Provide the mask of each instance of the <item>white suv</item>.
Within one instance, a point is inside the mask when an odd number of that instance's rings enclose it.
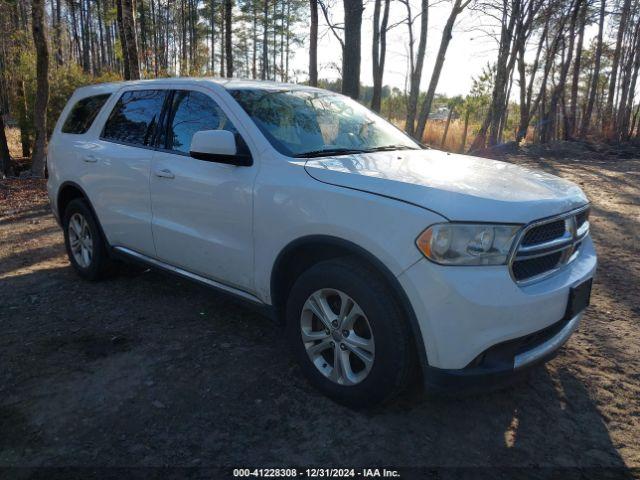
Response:
[[[354,406],[377,404],[402,390],[418,366],[429,387],[460,388],[513,378],[515,373],[549,358],[576,329],[588,301],[597,259],[589,232],[589,204],[580,187],[554,176],[497,161],[425,149],[395,127],[352,100],[335,93],[303,86],[249,81],[180,78],[95,85],[77,90],[66,106],[52,136],[48,158],[48,189],[53,211],[63,227],[69,260],[82,277],[93,280],[103,276],[115,259],[129,258],[196,280],[262,306],[285,320],[288,337],[303,371],[313,384],[337,401]]]

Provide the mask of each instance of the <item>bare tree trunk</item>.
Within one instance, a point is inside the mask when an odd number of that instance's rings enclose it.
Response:
[[[195,8],[192,0],[188,0],[188,14],[189,50],[188,48],[189,56],[189,74],[197,68],[196,63],[195,56],[196,58],[197,35],[195,29],[194,12]]]
[[[220,37],[220,45],[219,43],[220,51],[220,77],[225,77],[225,45],[226,37],[225,33],[226,29],[225,26],[224,7],[223,3],[221,6],[222,10],[220,16],[220,23],[219,27]]]
[[[630,132],[629,128],[630,124],[634,98],[639,70],[640,70],[640,19],[636,25],[633,44],[630,49],[630,53],[625,68],[625,77],[623,91],[619,105],[617,123],[617,138],[624,141],[629,140]]]
[[[453,113],[454,113],[455,108],[451,107],[448,114],[446,122],[445,127],[441,141],[440,146],[443,148],[445,144]]]
[[[130,69],[127,45],[127,35],[125,34],[125,30],[123,16],[123,0],[116,0],[117,14],[117,20],[121,46],[123,62],[123,75],[125,80],[131,79],[131,71]]]
[[[612,125],[613,117],[613,110],[618,70],[620,64],[622,44],[629,16],[631,0],[624,0],[615,48],[613,56],[606,107],[603,122],[603,133],[608,136],[615,130],[615,125]]]
[[[384,70],[386,57],[386,36],[388,27],[388,23],[390,4],[390,0],[384,0],[384,10],[382,16],[382,22],[380,22],[380,13],[382,0],[376,0],[374,6],[372,51],[373,59],[373,89],[371,103],[371,109],[379,113],[381,106],[381,102]]]
[[[513,69],[510,69],[510,75],[508,83],[507,92],[505,98],[505,106],[500,113],[500,120],[498,134],[498,144],[503,143],[503,138],[504,130],[506,126],[508,120],[509,110],[509,100],[511,96],[511,91],[513,83],[513,77],[514,73]]]
[[[27,116],[28,108],[25,93],[25,83],[22,76],[16,76],[15,85],[18,110],[18,125],[20,130],[21,142],[21,151],[23,157],[29,157],[31,153],[30,130]],[[26,24],[20,21],[19,9],[17,3],[15,6],[14,24],[14,28],[23,30],[27,28]],[[20,52],[15,51],[12,59],[14,68],[19,72],[20,66]]]
[[[443,31],[434,69],[430,81],[427,92],[420,111],[416,133],[417,138],[422,138],[435,94],[436,90],[444,63],[447,50],[452,37],[452,33],[455,22],[458,16],[468,5],[470,0],[463,1],[461,0],[455,0],[446,24]]]
[[[280,37],[279,41],[280,45],[280,78],[283,83],[284,81],[285,74],[284,63],[284,50],[285,24],[284,26],[285,20],[285,5],[283,1],[281,4],[281,8],[280,15],[281,13],[280,30]]]
[[[638,126],[638,118],[640,115],[640,105],[639,103],[633,115],[633,117],[632,121],[628,134],[628,139],[632,136],[634,131],[636,131],[636,127]]]
[[[564,134],[568,139],[575,137],[577,126],[577,114],[578,92],[579,81],[581,65],[581,61],[586,23],[586,19],[588,7],[588,2],[585,1],[582,7],[580,19],[580,24],[577,47],[576,48],[576,55],[574,63],[571,91],[571,99],[570,114],[568,118],[568,131]]]
[[[263,20],[262,25],[263,29],[262,48],[261,71],[261,79],[264,80],[269,77],[269,70],[268,47],[268,38],[269,4],[268,0],[263,0]]]
[[[276,26],[277,12],[277,6],[278,2],[276,0],[273,2],[272,21],[273,28],[272,31],[272,43],[273,47],[272,52],[272,75],[271,80],[275,81],[276,79],[278,67],[277,62],[277,30]]]
[[[37,85],[34,112],[35,141],[32,158],[31,175],[38,178],[43,178],[45,174],[46,160],[47,136],[47,108],[49,97],[49,81],[48,77],[49,59],[49,52],[46,38],[44,16],[45,18],[44,0],[32,0],[32,30],[35,48],[36,48],[36,81]]]
[[[4,113],[0,112],[0,178],[4,178],[13,174],[12,164],[5,131],[5,127],[3,114]]]
[[[159,34],[157,24],[158,26],[155,5],[155,0],[150,0],[151,12],[151,19],[153,31],[153,39],[152,37],[153,44],[154,58],[153,62],[154,66],[154,77],[157,78],[159,74],[159,69],[158,46],[159,42],[158,41]]]
[[[415,132],[415,121],[417,110],[418,99],[427,41],[428,19],[428,0],[421,0],[420,25],[420,33],[417,54],[413,58],[413,37],[411,11],[409,1],[405,3],[408,13],[408,21],[410,40],[410,65],[411,63],[410,75],[409,96],[407,106],[407,114],[405,126],[405,130],[410,136],[414,136]]]
[[[470,114],[470,109],[471,108],[467,107],[465,113],[465,115],[463,131],[461,142],[459,150],[459,153],[463,153],[465,149],[468,131],[469,120]]]
[[[574,48],[575,34],[575,28],[578,17],[581,10],[583,0],[576,0],[572,15],[568,34],[569,40],[569,44],[567,48],[563,47],[563,55],[561,67],[561,71],[558,83],[553,91],[551,99],[551,105],[549,121],[548,125],[552,127],[557,125],[559,130],[560,121],[556,123],[556,114],[560,102],[562,99],[562,117],[566,117],[566,102],[564,102],[565,88],[566,82],[572,61]],[[569,123],[565,121],[565,140]],[[564,53],[566,49],[566,59]],[[559,138],[558,133],[555,138]]]
[[[82,68],[85,73],[90,73],[91,69],[90,44],[88,23],[86,19],[88,11],[85,8],[85,4],[84,0],[80,0],[79,4],[80,10],[81,42],[82,40]],[[89,6],[87,2],[87,8]]]
[[[252,36],[253,34],[252,49],[252,78],[257,80],[257,42],[258,44],[257,35],[258,31],[257,24],[257,16],[258,16],[256,0],[253,0],[252,7],[253,27]]]
[[[106,62],[109,68],[112,69],[114,68],[114,56],[112,40],[111,29],[111,23],[104,20],[103,25],[105,35],[106,57]],[[103,14],[109,6],[107,2],[107,4],[103,4]]]
[[[309,62],[309,85],[316,87],[318,84],[317,50],[318,36],[318,5],[317,0],[310,0],[310,18],[311,22],[310,27],[310,39]]]
[[[215,24],[215,0],[210,0],[210,27],[211,31],[210,48],[210,70],[214,76],[215,74],[215,33],[216,29]]]
[[[3,15],[0,19],[0,28],[4,29],[6,35],[0,36],[0,179],[3,175],[8,175],[11,166],[11,162],[5,130],[4,115],[9,112],[9,98],[12,91],[10,79],[12,56],[17,57],[16,52],[12,52],[8,47],[13,43],[10,39],[12,35],[17,29],[17,23],[15,19],[10,20],[11,12],[13,6],[7,5],[0,5],[0,14]]]
[[[597,93],[600,74],[600,69],[603,44],[603,37],[606,8],[606,0],[601,0],[601,4],[599,18],[599,27],[597,39],[593,73],[589,90],[589,95],[586,108],[582,118],[580,133],[580,137],[584,138],[587,134]]]
[[[361,37],[362,15],[364,9],[362,0],[344,0],[344,16],[345,20],[344,33],[344,45],[342,63],[342,93],[352,98],[357,100],[359,97],[361,53]]]
[[[518,26],[519,31],[516,37],[515,47],[512,55],[511,62],[518,61],[518,68],[520,76],[520,120],[515,136],[516,143],[520,143],[527,133],[533,112],[537,110],[543,93],[539,93],[534,102],[533,99],[533,88],[543,47],[547,41],[549,30],[549,23],[547,22],[543,28],[529,78],[529,82],[526,81],[526,66],[524,57],[526,51],[525,36],[522,32],[523,26],[520,22]],[[559,43],[563,33],[564,21],[561,21],[558,31],[551,44],[547,46],[545,66],[544,66],[540,92],[545,92],[547,81]],[[530,23],[532,10],[530,8],[529,13],[529,18],[526,23]],[[549,10],[553,9],[554,5],[549,5]],[[538,132],[536,128],[534,135]],[[506,99],[508,102],[508,95]]]
[[[103,19],[104,15],[103,12],[104,6],[100,0],[96,0],[96,4],[98,23],[98,30],[99,40],[98,40],[100,51],[100,56],[101,58],[99,66],[100,71],[107,64],[106,57],[106,49],[105,51],[106,42],[104,36]]]
[[[126,37],[127,53],[129,63],[130,77],[131,80],[136,80],[140,79],[140,73],[136,35],[136,30],[134,12],[133,0],[122,0],[123,12],[122,10],[124,33]]]
[[[501,115],[507,101],[506,94],[507,85],[510,77],[508,62],[513,42],[515,26],[519,24],[518,18],[520,14],[521,1],[517,0],[512,0],[512,7],[511,16],[508,23],[506,23],[507,9],[505,0],[504,20],[498,59],[496,67],[496,76],[490,111],[488,145],[493,146],[498,143]],[[518,32],[522,35],[524,32]]]
[[[515,140],[518,145],[525,136],[529,123],[529,112],[527,102],[527,89],[525,55],[525,47],[523,43],[519,48],[518,57],[519,88],[520,104],[520,116],[519,125],[515,136]],[[531,76],[535,76],[536,71],[532,69]]]
[[[72,35],[73,43],[75,47],[76,58],[79,62],[81,58],[81,53],[80,40],[78,31],[76,9],[76,5],[74,0],[69,0],[69,6],[71,17],[72,31]]]
[[[233,61],[232,38],[232,11],[233,5],[232,0],[225,0],[225,49],[227,66],[226,71],[227,77],[229,78],[233,77],[234,71]]]
[[[163,65],[166,70],[168,70],[169,66],[170,38],[169,32],[170,28],[170,10],[169,6],[171,5],[167,1],[165,12],[166,16],[165,20],[164,41],[164,52]],[[175,49],[173,57],[175,63],[176,54],[175,55]]]
[[[188,75],[188,71],[187,38],[187,26],[185,8],[185,0],[180,0],[180,10],[181,42],[180,71],[180,75]]]
[[[148,28],[148,16],[145,11],[145,7],[144,0],[138,0],[139,15],[140,21],[140,45],[141,49],[142,61],[143,65],[149,70],[149,63],[148,40],[147,36]]]
[[[57,66],[62,66],[63,64],[62,42],[61,27],[61,0],[54,0],[52,3],[53,16],[54,20],[54,40],[56,44],[55,57],[56,62]]]
[[[291,34],[291,2],[287,2],[287,12],[286,16],[287,20],[286,31],[286,39],[285,70],[285,76],[284,81],[287,82],[289,81],[289,68],[290,56]]]

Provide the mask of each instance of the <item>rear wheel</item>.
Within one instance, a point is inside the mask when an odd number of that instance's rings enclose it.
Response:
[[[105,276],[110,270],[111,264],[102,235],[91,210],[85,200],[79,198],[71,201],[64,211],[63,224],[66,251],[71,263],[81,277],[91,280],[96,280]]]
[[[398,307],[391,291],[376,271],[350,258],[322,262],[312,267],[300,276],[291,289],[286,309],[288,337],[302,370],[313,385],[327,395],[340,403],[355,407],[371,406],[386,401],[398,394],[407,384],[411,363],[410,337],[404,316]]]

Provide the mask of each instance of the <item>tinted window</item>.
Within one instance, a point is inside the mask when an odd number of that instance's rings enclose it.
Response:
[[[202,130],[227,130],[237,134],[236,129],[214,100],[202,93],[193,91],[176,91],[174,95],[171,117],[168,119],[169,129],[168,141],[166,147],[173,150],[185,153],[189,153],[192,138],[195,133]],[[162,138],[160,144],[164,143]]]
[[[110,96],[109,93],[85,98],[77,102],[73,107],[68,115],[66,120],[62,128],[62,133],[79,134],[83,134],[87,132],[104,104]]]
[[[102,136],[104,139],[136,145],[151,145],[155,128],[160,116],[166,92],[162,90],[141,90],[125,92],[118,101],[105,125]]]

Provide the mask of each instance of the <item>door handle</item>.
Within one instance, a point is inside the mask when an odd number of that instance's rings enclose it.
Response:
[[[163,170],[155,171],[155,175],[158,177],[163,178],[172,179],[176,176],[168,169],[161,169]]]
[[[93,155],[87,155],[83,157],[83,161],[86,163],[95,163],[97,162],[97,158]]]

